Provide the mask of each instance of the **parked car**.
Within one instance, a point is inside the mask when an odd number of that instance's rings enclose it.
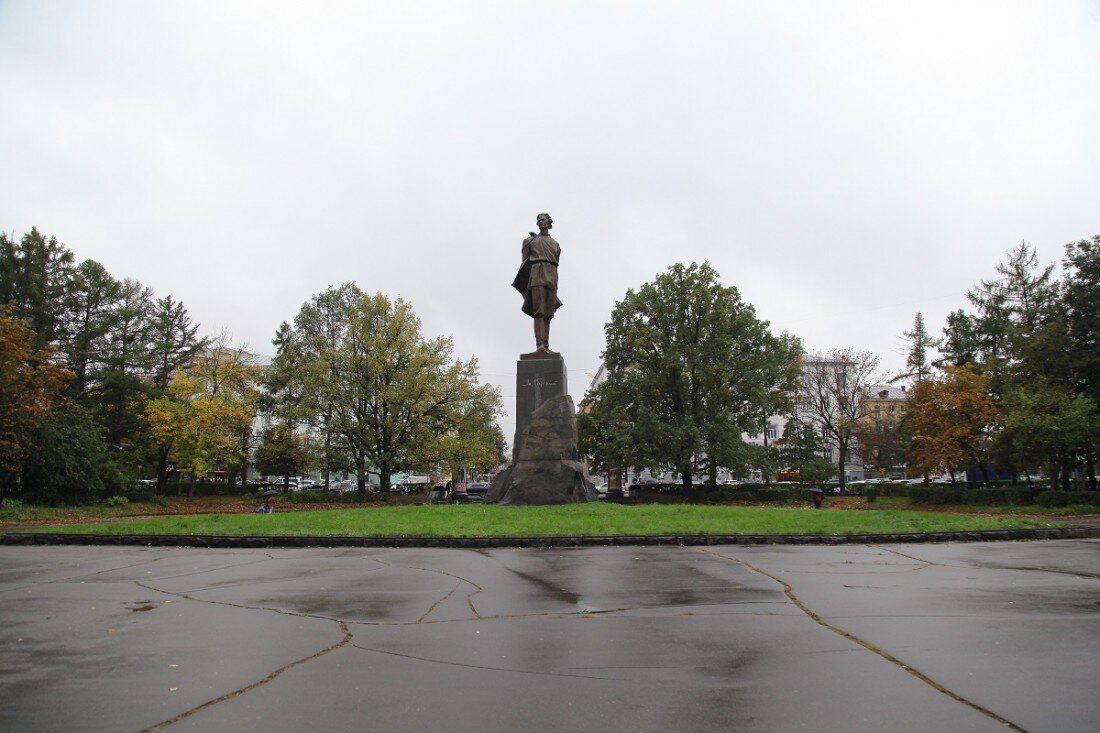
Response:
[[[466,484],[466,492],[472,496],[478,496],[483,498],[488,492],[491,486],[489,483],[479,482],[474,482]]]

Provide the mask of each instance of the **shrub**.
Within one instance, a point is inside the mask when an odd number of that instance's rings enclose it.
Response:
[[[903,498],[908,497],[908,492],[910,488],[910,484],[901,484],[894,483],[890,484],[882,484],[874,487],[875,492],[880,496],[888,497]],[[865,490],[865,495],[868,493]]]
[[[5,498],[0,501],[0,519],[7,520],[20,520],[26,518],[27,514],[23,506],[23,501],[12,498]]]
[[[911,486],[908,491],[909,503],[921,505],[962,504],[962,489],[950,486]]]
[[[122,506],[129,503],[129,499],[124,496],[119,496],[117,495],[108,497],[104,502],[107,506],[112,507]]]
[[[375,503],[389,501],[390,495],[373,492],[362,495],[357,492],[325,492],[303,491],[301,492],[291,492],[277,495],[277,500],[290,504],[331,503],[357,503],[370,502]]]
[[[62,504],[94,501],[103,497],[107,490],[101,475],[108,460],[107,444],[100,427],[88,410],[74,406],[54,413],[35,430],[33,437],[33,450],[29,452],[22,468],[22,497],[38,503]]]
[[[962,503],[980,505],[1009,505],[1014,506],[1027,505],[1035,503],[1036,491],[1025,486],[1011,487],[983,488],[972,488],[964,489],[962,493]]]
[[[693,485],[690,497],[685,496],[682,484],[656,484],[634,485],[630,487],[630,496],[646,501],[658,501],[664,497],[677,497],[700,503],[732,501],[775,502],[788,502],[811,501],[810,486],[782,486],[758,484],[744,484],[732,486]]]
[[[1046,507],[1063,507],[1076,505],[1095,506],[1100,506],[1100,491],[1045,491],[1038,494],[1037,503]]]
[[[875,503],[880,493],[883,493],[883,489],[876,487],[869,487],[864,490],[863,495],[868,503]]]

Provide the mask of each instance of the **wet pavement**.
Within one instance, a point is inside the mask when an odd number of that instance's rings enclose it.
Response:
[[[742,730],[747,731],[1091,731],[1100,729],[1100,539],[1061,541],[819,547],[619,547],[564,549],[318,549],[218,550],[116,547],[0,547],[0,730],[41,731],[191,730],[556,731]]]

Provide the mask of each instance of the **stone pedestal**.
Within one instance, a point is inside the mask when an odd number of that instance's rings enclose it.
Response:
[[[547,400],[531,413],[523,433],[517,437],[517,445],[521,446],[512,465],[496,476],[485,501],[506,505],[546,505],[593,501],[598,500],[598,495],[583,463],[577,460],[575,409],[569,395],[561,395]]]
[[[517,364],[516,395],[516,431],[513,444],[513,463],[521,456],[524,432],[535,410],[550,399],[568,394],[566,370],[563,360],[559,354],[534,352],[522,355]]]

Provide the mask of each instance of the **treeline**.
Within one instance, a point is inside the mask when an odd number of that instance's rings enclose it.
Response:
[[[379,475],[382,488],[388,488],[391,472],[415,470],[452,470],[463,466],[488,468],[501,460],[503,438],[495,422],[501,410],[499,393],[477,381],[477,360],[453,360],[450,339],[425,340],[409,303],[366,294],[350,283],[324,292],[303,305],[294,323],[283,323],[274,337],[275,362],[264,367],[244,348],[231,345],[226,334],[202,337],[183,304],[168,296],[159,298],[134,279],[116,279],[97,261],[78,262],[70,249],[33,229],[20,239],[0,234],[0,496],[38,502],[81,502],[123,493],[139,479],[155,478],[158,491],[173,477],[186,476],[192,493],[195,481],[217,473],[224,481],[245,480],[252,459],[263,474],[289,476],[311,469],[354,472],[363,491],[370,472]],[[255,435],[256,416],[265,415],[266,429]]]
[[[933,339],[926,333],[919,313],[913,330],[906,333],[910,343],[907,376],[914,382],[906,418],[899,427],[898,438],[906,446],[911,468],[918,472],[955,472],[968,466],[988,476],[991,471],[1047,475],[1052,488],[1069,488],[1076,470],[1086,474],[1090,490],[1096,490],[1096,463],[1100,429],[1100,236],[1066,245],[1060,278],[1053,265],[1041,266],[1034,250],[1022,242],[996,269],[996,276],[968,291],[970,310],[958,309],[948,316],[942,339]],[[929,362],[928,353],[938,348],[943,358]]]
[[[578,422],[582,447],[598,469],[617,472],[628,468],[676,471],[689,492],[695,475],[713,484],[721,470],[740,477],[758,471],[766,478],[782,475],[818,482],[837,475],[843,485],[850,461],[877,475],[925,475],[977,471],[985,481],[994,475],[1047,474],[1052,488],[1069,488],[1076,471],[1087,475],[1089,487],[1096,491],[1095,467],[1100,435],[1100,236],[1067,245],[1060,278],[1052,265],[1041,267],[1035,252],[1024,243],[1010,252],[993,277],[968,292],[971,308],[950,313],[941,340],[929,335],[920,312],[905,336],[910,345],[906,369],[891,380],[912,387],[905,396],[884,394],[878,358],[869,352],[847,347],[818,355],[805,355],[798,339],[787,334],[774,335],[733,287],[725,287],[709,264],[676,265],[618,302],[606,327],[605,380],[588,395]],[[786,419],[783,435],[764,434],[763,444],[741,439],[770,429],[779,415]]]
[[[147,466],[165,474],[168,450],[156,437],[146,411],[150,404],[167,396],[174,373],[210,343],[199,335],[183,304],[168,295],[158,298],[137,280],[113,277],[101,263],[89,259],[79,262],[66,246],[34,229],[19,238],[0,233],[0,490],[4,495],[46,501],[68,498],[96,498],[134,482]]]

